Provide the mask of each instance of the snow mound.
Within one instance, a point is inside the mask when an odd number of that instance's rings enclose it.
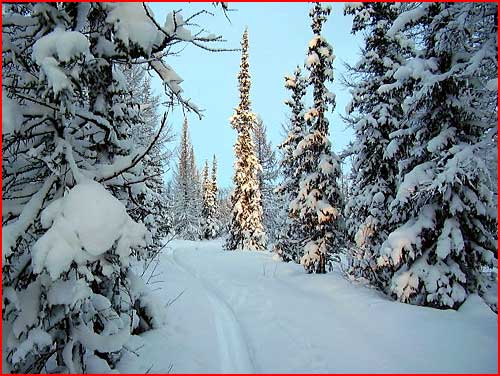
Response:
[[[42,225],[46,228],[51,227],[33,246],[35,272],[40,273],[44,267],[55,280],[62,272],[68,269],[72,262],[82,264],[89,260],[93,260],[114,248],[123,263],[127,265],[130,249],[139,246],[145,245],[146,227],[142,224],[138,224],[131,219],[120,201],[114,197],[101,185],[93,181],[87,181],[77,185],[64,197],[50,204],[42,213]]]
[[[462,304],[458,310],[458,312],[471,316],[477,317],[478,316],[485,318],[491,317],[496,319],[496,316],[485,302],[479,295],[475,294],[470,294],[467,298],[463,304]]]

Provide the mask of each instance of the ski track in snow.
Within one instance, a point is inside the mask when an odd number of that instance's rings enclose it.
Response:
[[[171,249],[169,255],[173,265],[192,277],[197,280],[209,299],[214,315],[219,350],[221,373],[254,373],[254,368],[253,363],[249,353],[248,345],[241,327],[231,307],[208,281],[202,278],[194,271],[179,261],[175,254],[177,249]]]
[[[166,326],[136,337],[129,347],[137,350],[138,358],[129,354],[121,362],[120,371],[142,373],[154,366],[153,373],[170,372],[172,363],[175,373],[395,373],[497,373],[497,317],[483,304],[474,303],[464,312],[426,308],[394,302],[376,291],[346,280],[338,271],[324,275],[306,275],[299,265],[277,262],[269,252],[227,252],[222,250],[222,241],[195,242],[175,241],[161,256],[160,267],[168,276],[160,290],[154,295],[159,302],[168,302],[174,297],[186,292],[178,302],[168,308]]]

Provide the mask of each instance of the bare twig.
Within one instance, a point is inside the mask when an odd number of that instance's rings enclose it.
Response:
[[[176,297],[168,301],[165,305],[165,307],[169,307],[174,303],[183,295],[186,290],[183,290],[183,291],[179,293]]]

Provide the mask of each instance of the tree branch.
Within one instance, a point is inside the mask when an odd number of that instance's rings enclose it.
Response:
[[[101,183],[113,179],[134,167],[149,153],[158,140],[166,124],[167,118],[167,113],[165,112],[162,120],[161,125],[155,137],[148,147],[142,154],[137,156],[132,159],[132,163],[128,166],[114,173],[111,176],[99,178],[97,181]]]

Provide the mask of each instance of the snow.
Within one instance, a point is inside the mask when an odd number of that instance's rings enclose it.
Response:
[[[379,191],[373,197],[372,202],[376,204],[381,204],[385,201],[385,197],[383,193]]]
[[[125,3],[109,3],[110,11],[105,21],[114,25],[116,38],[122,41],[127,48],[131,43],[139,45],[149,56],[154,45],[158,45],[161,41],[163,37],[156,26],[148,17],[144,8],[143,3],[137,2],[129,2]],[[154,17],[152,10],[148,8],[149,14]]]
[[[456,128],[452,127],[451,128],[447,128],[442,131],[435,137],[428,141],[427,148],[428,152],[434,153],[438,152],[446,146],[448,142],[454,138],[456,133]]]
[[[397,265],[401,262],[402,257],[405,250],[411,254],[414,259],[413,250],[413,245],[420,245],[420,239],[421,235],[424,230],[433,228],[435,221],[436,209],[431,205],[426,205],[421,210],[418,217],[416,219],[412,219],[391,233],[381,246],[380,253],[381,257],[376,262],[381,266],[385,265],[389,259],[392,264]]]
[[[78,301],[82,301],[92,295],[92,291],[87,285],[84,280],[81,279],[77,280],[59,280],[54,282],[50,287],[50,289],[47,295],[49,305],[66,305],[70,306],[74,305]]]
[[[313,51],[309,53],[306,59],[305,65],[308,67],[311,67],[315,65],[319,64],[320,59],[316,52]]]
[[[52,32],[38,39],[33,46],[32,56],[36,63],[40,66],[50,57],[54,58],[59,62],[69,62],[76,57],[82,54],[87,56],[91,53],[89,51],[90,43],[86,36],[78,32],[72,31],[66,31],[60,28],[57,28]]]
[[[35,220],[38,213],[42,208],[45,197],[51,188],[55,181],[55,177],[51,177],[46,180],[40,190],[32,196],[29,202],[25,204],[21,213],[16,221],[7,225],[2,227],[2,254],[3,260],[12,253],[12,249],[15,245],[19,237],[24,234],[24,233]]]
[[[401,13],[393,23],[393,24],[386,34],[390,37],[394,37],[396,33],[404,29],[408,25],[419,20],[420,18],[424,17],[427,13],[427,8],[429,7],[429,3],[423,3],[417,7],[408,11]]]
[[[42,215],[44,226],[52,226],[33,246],[33,263],[35,272],[40,273],[45,267],[54,280],[74,262],[78,264],[85,264],[87,260],[93,260],[97,257],[111,250],[116,242],[116,251],[124,265],[128,264],[128,258],[131,248],[144,244],[146,229],[144,225],[135,223],[128,215],[122,203],[115,198],[101,185],[93,181],[85,181],[72,188],[66,196],[50,204]]]
[[[314,36],[310,41],[308,45],[311,49],[313,48],[322,41],[322,37],[320,36]]]
[[[164,30],[170,35],[175,36],[180,39],[186,41],[191,41],[193,38],[193,36],[189,30],[183,27],[185,23],[181,14],[172,12],[169,12],[166,17],[165,25],[164,26]],[[213,39],[217,37],[212,34],[206,38]]]
[[[166,326],[131,338],[126,346],[139,355],[127,351],[118,365],[119,371],[129,373],[197,373],[497,373],[498,345],[497,317],[477,296],[471,295],[458,311],[433,309],[394,302],[374,290],[346,280],[338,270],[325,275],[310,275],[304,273],[302,266],[278,261],[271,252],[222,252],[222,240],[201,242],[175,241],[168,245],[169,250],[162,255],[158,269],[168,276],[168,281],[154,284],[161,289],[154,293],[157,300],[165,303],[168,312]]]
[[[497,78],[489,80],[486,84],[486,88],[491,91],[498,91],[498,80],[499,79],[495,79]]]
[[[2,90],[2,135],[11,134],[18,130],[22,123],[21,112],[20,106],[17,103],[17,102],[9,98],[4,90]]]
[[[59,68],[57,60],[51,57],[47,57],[41,62],[40,66],[47,80],[49,87],[51,87],[55,95],[59,93],[64,90],[72,91],[72,87],[71,82],[66,75],[63,70]]]
[[[434,166],[432,162],[425,162],[418,165],[415,168],[405,175],[403,182],[400,185],[396,197],[397,201],[405,202],[411,195],[415,193],[417,187],[431,184],[434,178],[433,169]]]
[[[304,119],[306,122],[309,121],[314,118],[318,116],[319,114],[316,108],[310,108],[304,115]]]
[[[464,242],[459,223],[455,218],[450,218],[445,220],[442,232],[438,239],[436,249],[436,253],[439,258],[444,259],[453,251],[457,254],[464,249]]]
[[[184,80],[176,73],[172,67],[165,63],[161,61],[152,61],[150,64],[164,82],[174,94],[179,95],[182,91],[180,85]]]
[[[345,9],[353,9],[362,8],[364,4],[362,3],[364,2],[346,2],[344,8]]]
[[[285,77],[285,87],[288,89],[292,89],[296,87],[296,82],[293,76],[287,75]]]
[[[331,52],[330,49],[329,49],[325,47],[322,47],[318,49],[319,54],[325,57],[327,57],[331,56]]]
[[[52,339],[50,335],[37,327],[29,332],[27,339],[20,343],[14,352],[12,356],[12,363],[15,364],[23,360],[31,352],[34,347],[41,349],[46,346],[50,346],[52,343]]]
[[[333,160],[330,156],[324,155],[322,155],[318,166],[322,173],[326,175],[333,175],[336,170],[337,166],[337,163],[335,166],[332,164]]]
[[[122,325],[121,329],[117,333],[109,335],[103,335],[95,333],[93,328],[88,327],[86,324],[82,324],[73,329],[75,338],[87,348],[91,350],[96,350],[102,352],[112,352],[121,350],[124,345],[130,336],[130,319],[124,315],[121,319]]]
[[[359,228],[355,235],[354,239],[357,247],[362,248],[367,244],[367,240],[372,236],[373,236],[375,232],[374,229],[376,225],[377,224],[375,220],[372,216],[368,216],[365,221]]]
[[[14,293],[16,302],[16,307],[20,312],[20,313],[13,323],[12,327],[14,335],[18,337],[23,331],[36,325],[38,319],[37,314],[40,309],[39,299],[41,286],[39,281],[35,281],[28,286],[25,290]]]

